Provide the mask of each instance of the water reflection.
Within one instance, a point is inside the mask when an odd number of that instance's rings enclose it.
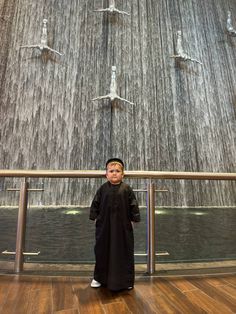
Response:
[[[82,211],[80,210],[66,210],[62,212],[63,214],[70,215],[78,215],[82,214]]]
[[[157,262],[196,261],[231,259],[236,259],[235,245],[236,237],[236,208],[157,208],[155,212],[156,244],[156,252],[169,252],[170,256],[157,256]],[[28,209],[25,251],[30,252],[41,251],[40,256],[35,256],[25,257],[26,261],[49,262],[65,262],[69,263],[88,262],[94,262],[94,256],[93,250],[94,242],[94,223],[88,219],[89,213],[89,208],[43,208],[35,207]],[[1,226],[0,237],[0,250],[15,251],[15,244],[18,208],[0,208],[0,222]],[[141,208],[142,221],[134,227],[135,243],[136,262],[146,262],[146,208]],[[0,255],[1,260],[9,260],[15,257]]]

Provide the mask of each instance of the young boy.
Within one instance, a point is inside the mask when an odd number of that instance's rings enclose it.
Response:
[[[95,255],[96,263],[94,273],[94,278],[90,286],[96,288],[102,285],[113,291],[125,289],[132,289],[134,284],[134,244],[133,229],[132,222],[140,222],[140,215],[137,201],[133,191],[130,186],[122,182],[124,175],[124,162],[118,158],[111,158],[106,163],[106,177],[108,181],[101,186],[97,191],[90,208],[90,220],[96,220],[96,232]]]

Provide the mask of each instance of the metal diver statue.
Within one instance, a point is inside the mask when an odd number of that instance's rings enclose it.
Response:
[[[117,12],[117,14],[126,15],[130,15],[130,14],[124,11],[122,11],[118,10],[115,6],[115,0],[109,0],[109,7],[104,9],[98,9],[93,11],[96,12],[107,12],[112,14],[116,14]]]
[[[117,99],[121,101],[123,101],[129,104],[133,105],[135,104],[125,99],[118,96],[117,92],[116,75],[116,66],[112,66],[111,82],[110,87],[110,93],[106,95],[97,97],[92,99],[92,101],[100,100],[105,99],[110,99],[111,103],[112,102]]]
[[[48,46],[47,28],[47,19],[43,19],[43,23],[42,34],[41,39],[39,44],[29,45],[24,45],[19,47],[22,48],[33,48],[40,50],[41,52],[46,51],[50,51],[59,55],[62,56],[63,54],[59,52],[58,51],[53,49]]]
[[[232,12],[228,11],[227,22],[227,27],[226,25],[228,33],[232,36],[236,36],[236,29],[234,29],[232,25],[231,13]]]
[[[176,54],[171,56],[171,58],[175,58],[180,60],[183,61],[190,61],[198,63],[202,65],[203,64],[199,61],[191,57],[187,54],[184,51],[182,45],[182,33],[183,32],[179,31],[177,33],[177,41],[176,50]]]

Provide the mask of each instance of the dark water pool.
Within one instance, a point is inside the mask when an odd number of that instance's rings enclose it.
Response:
[[[236,208],[161,208],[156,210],[156,252],[168,251],[170,255],[157,257],[159,262],[196,261],[200,261],[230,259],[236,259]],[[40,256],[26,257],[26,261],[34,262],[62,262],[69,263],[90,262],[94,261],[93,249],[94,241],[94,223],[88,219],[89,212],[89,208],[41,208],[37,207],[28,209],[26,240],[26,252],[35,252],[40,251]],[[17,218],[17,208],[0,208],[0,251],[15,251],[15,245]],[[135,244],[136,262],[146,262],[146,257],[141,255],[146,254],[146,208],[141,209],[142,222],[135,227]],[[14,258],[0,254],[0,260],[11,260]]]

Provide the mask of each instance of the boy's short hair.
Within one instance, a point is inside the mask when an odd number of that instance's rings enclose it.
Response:
[[[122,160],[118,158],[111,158],[107,160],[106,165],[106,170],[108,166],[108,165],[112,163],[113,165],[113,163],[116,164],[120,164],[123,170],[124,168],[124,164]]]

